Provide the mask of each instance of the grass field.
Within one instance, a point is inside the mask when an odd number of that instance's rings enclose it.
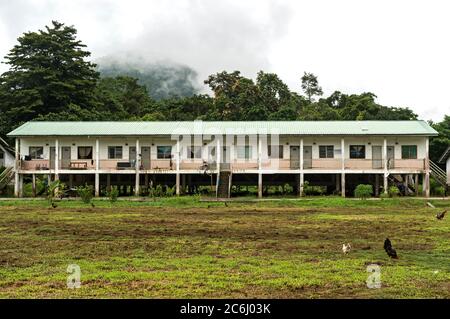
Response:
[[[348,200],[338,198],[290,201],[236,202],[227,204],[198,202],[198,198],[187,197],[146,202],[120,201],[112,204],[107,201],[94,201],[95,207],[76,201],[60,202],[56,209],[49,208],[46,201],[0,201],[0,298],[123,298],[219,298],[223,297],[324,298],[450,298],[450,215],[441,221],[436,220],[435,213],[450,206],[450,201],[433,201],[437,209],[427,207],[424,200],[417,199],[370,201]],[[381,289],[370,289],[366,287],[367,265],[374,263],[381,266]],[[66,285],[68,264],[78,264],[81,269],[81,289],[68,289]],[[383,249],[383,242],[386,237],[390,238],[399,255],[399,260],[389,260]],[[343,242],[350,242],[354,248],[347,256],[341,250]]]

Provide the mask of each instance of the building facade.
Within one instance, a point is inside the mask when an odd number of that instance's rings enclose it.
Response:
[[[305,183],[325,186],[332,192],[345,196],[357,183],[372,183],[376,194],[387,190],[390,183],[398,183],[417,193],[421,182],[424,195],[429,196],[430,163],[428,154],[429,137],[438,134],[425,121],[321,121],[207,122],[195,121],[191,122],[28,122],[7,135],[16,139],[15,182],[15,195],[21,197],[24,177],[32,177],[33,182],[39,174],[62,180],[72,186],[77,183],[92,182],[97,197],[112,185],[129,183],[136,195],[140,194],[142,188],[154,183],[163,183],[173,185],[179,195],[189,186],[212,185],[221,196],[229,196],[231,185],[257,185],[259,198],[263,196],[265,186],[287,183],[292,185],[298,194],[302,196]]]

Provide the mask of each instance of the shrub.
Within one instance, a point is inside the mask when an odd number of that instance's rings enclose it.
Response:
[[[380,195],[380,198],[385,199],[390,197],[391,196],[387,193],[382,192]]]
[[[305,195],[323,195],[326,191],[326,187],[324,186],[311,186],[308,181],[305,181],[304,184],[304,188],[303,190]]]
[[[166,186],[165,196],[169,197],[173,197],[175,195],[176,191],[175,185],[174,187],[172,187]]]
[[[114,203],[115,201],[116,203],[119,194],[119,190],[118,190],[117,186],[112,186],[108,192],[107,191],[107,195],[109,198],[110,202]]]
[[[390,197],[395,197],[399,196],[400,192],[399,188],[396,186],[390,186],[388,190],[388,193]]]
[[[361,199],[365,199],[371,197],[373,193],[373,189],[372,185],[368,184],[358,184],[354,191],[354,196]]]
[[[85,186],[81,186],[77,187],[77,193],[81,198],[83,202],[87,204],[91,203],[93,196],[93,187],[89,185],[85,184]]]
[[[61,199],[64,195],[66,191],[66,189],[65,184],[61,183],[60,180],[55,180],[47,186],[47,199],[52,206],[54,202],[57,199]]]
[[[445,194],[445,188],[442,186],[438,186],[440,187],[435,187],[433,191],[433,195],[440,196],[444,196]]]

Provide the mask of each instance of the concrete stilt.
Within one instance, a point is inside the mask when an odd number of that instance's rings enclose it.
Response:
[[[375,196],[379,196],[380,180],[380,176],[379,174],[375,174],[375,188],[374,192]]]
[[[419,196],[419,174],[415,174],[414,178],[414,182],[415,194],[417,196]]]
[[[258,176],[258,198],[262,198],[263,190],[263,178],[261,173],[259,173]]]
[[[342,197],[346,197],[346,192],[345,177],[345,173],[342,173],[341,176],[341,195]]]
[[[35,197],[36,197],[36,175],[34,174],[32,174],[32,196]]]
[[[100,178],[98,173],[96,173],[95,176],[95,197],[99,197],[100,195]]]
[[[302,173],[300,173],[299,188],[299,194],[301,197],[304,196],[304,174]]]
[[[179,197],[180,193],[180,175],[178,172],[176,175],[176,195],[178,195]]]

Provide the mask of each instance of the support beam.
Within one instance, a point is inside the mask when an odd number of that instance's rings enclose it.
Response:
[[[375,174],[375,188],[374,192],[375,196],[379,196],[380,180],[380,176],[379,174]]]
[[[74,178],[73,174],[69,174],[69,188],[72,189],[73,187],[73,176]]]
[[[424,181],[425,197],[430,197],[430,172],[429,153],[429,138],[427,137],[425,141],[426,143],[425,148],[426,152],[425,161],[425,177]]]
[[[304,196],[304,173],[302,173],[304,172],[300,173],[299,190],[299,194],[301,197]]]
[[[408,174],[404,174],[403,177],[403,184],[405,192],[405,194],[403,195],[407,196],[408,194],[409,183],[408,182],[409,175]]]
[[[135,180],[135,185],[134,194],[135,196],[139,196],[140,194],[140,162],[141,156],[139,139],[136,139],[136,160],[135,167],[136,171]]]
[[[419,174],[415,174],[414,179],[414,183],[415,195],[418,196],[419,196]]]
[[[300,160],[299,167],[300,171],[299,186],[299,195],[300,197],[304,196],[304,153],[303,148],[304,150],[304,141],[302,137],[300,140],[300,145],[299,154]]]
[[[262,141],[259,135],[257,135],[258,143],[258,172],[259,170],[258,177],[258,197],[261,198],[263,197],[263,176],[261,172],[262,166]]]
[[[383,166],[384,170],[383,179],[383,191],[386,195],[388,192],[388,174],[389,176],[388,168],[387,149],[387,140],[388,139],[384,138],[383,143],[383,149],[382,154],[383,152]]]
[[[107,191],[110,192],[111,190],[111,174],[107,174]]]
[[[35,197],[36,197],[36,175],[34,174],[32,174],[32,196]]]
[[[345,181],[346,182],[345,174],[344,171],[341,175],[341,195],[342,197],[346,197],[346,185]]]
[[[335,177],[336,192],[339,193],[340,193],[340,182],[341,184],[340,178],[340,174],[336,174]]]
[[[18,138],[16,138],[15,141],[15,167],[14,165],[15,171],[15,178],[14,193],[15,197],[19,197],[20,195],[20,180],[19,176],[20,164],[20,154],[19,152],[20,142]]]
[[[263,190],[263,177],[262,173],[259,173],[258,176],[258,198],[262,198]]]
[[[19,174],[19,196],[17,197],[23,197],[23,182],[24,176],[23,174]]]
[[[345,139],[343,138],[341,138],[341,196],[344,197],[346,196],[345,179],[345,153]]]
[[[180,139],[178,136],[176,146],[176,195],[179,196],[180,194]]]
[[[60,159],[59,152],[59,141],[57,138],[55,141],[55,173],[54,171],[55,177],[55,181],[58,180],[59,180],[59,157]]]
[[[99,179],[100,181],[99,173],[95,173],[95,197],[99,197],[100,195],[100,183]]]

